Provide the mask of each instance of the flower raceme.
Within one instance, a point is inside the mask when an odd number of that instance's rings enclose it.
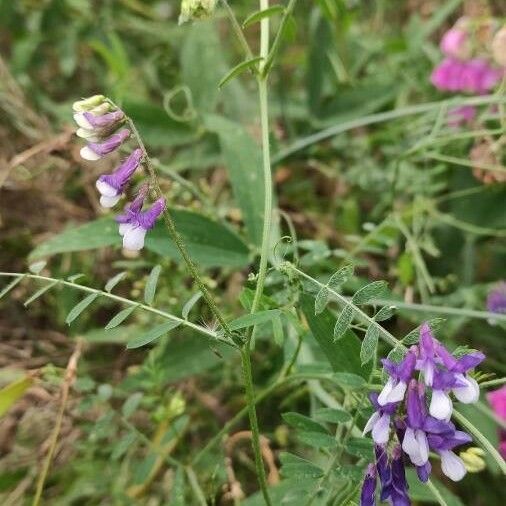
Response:
[[[83,158],[89,161],[95,161],[119,149],[131,135],[129,128],[121,128],[127,119],[123,111],[114,106],[104,95],[96,95],[73,103],[74,119],[78,126],[76,134],[87,141],[87,145],[81,149],[80,153]],[[119,232],[123,239],[123,245],[125,249],[138,251],[142,249],[147,231],[154,227],[156,221],[166,208],[165,199],[160,198],[148,209],[143,212],[143,206],[148,193],[148,187],[144,186],[140,191],[136,198],[124,208],[124,213],[118,216],[116,220],[119,225]],[[144,156],[144,151],[138,147],[111,173],[100,175],[96,182],[96,187],[100,194],[100,203],[103,207],[110,208],[116,205],[121,198],[132,177],[142,163]]]
[[[472,438],[466,433],[457,429],[450,419],[453,407],[450,394],[462,403],[475,403],[479,398],[479,388],[477,382],[469,375],[469,371],[478,365],[485,357],[481,352],[470,352],[460,357],[455,357],[434,337],[428,323],[423,323],[420,328],[419,344],[410,348],[404,358],[398,364],[386,359],[382,361],[389,378],[380,393],[370,393],[370,399],[374,412],[365,425],[364,434],[371,431],[375,446],[375,464],[368,468],[364,482],[362,506],[375,504],[376,475],[380,477],[381,491],[380,500],[388,500],[394,505],[402,506],[410,504],[404,470],[403,457],[404,453],[415,467],[420,481],[427,481],[431,472],[429,451],[437,453],[441,459],[441,467],[444,474],[454,481],[462,479],[466,472],[463,460],[452,451],[457,447],[470,442]]]

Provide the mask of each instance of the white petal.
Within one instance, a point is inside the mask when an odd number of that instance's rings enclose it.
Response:
[[[90,142],[97,142],[101,139],[100,138],[96,133],[95,131],[85,129],[81,128],[78,128],[75,133],[79,137],[85,139]]]
[[[455,396],[460,402],[468,404],[477,402],[479,398],[479,386],[477,382],[473,378],[463,376],[458,378],[462,380],[468,385],[464,387],[453,388],[452,390]]]
[[[120,199],[121,198],[121,194],[116,195],[118,196],[111,197],[102,195],[100,198],[100,203],[102,207],[107,208],[111,208],[115,206]]]
[[[388,395],[387,398],[387,403],[399,402],[403,400],[407,387],[406,383],[400,380],[397,384]]]
[[[379,419],[380,415],[376,410],[371,416],[364,427],[362,435],[364,435],[370,431]],[[121,224],[120,227],[121,229]]]
[[[412,463],[418,466],[424,465],[428,459],[428,443],[424,432],[420,430],[414,430],[408,427],[406,430],[402,444],[402,448],[410,457]]]
[[[427,438],[425,432],[422,430],[415,430],[415,436],[418,443],[419,452],[421,463],[415,465],[424,465],[428,461],[429,453],[429,446]]]
[[[388,401],[387,399],[394,386],[394,380],[390,377],[387,382],[384,386],[378,397],[377,402],[378,402],[380,406],[386,405]]]
[[[73,115],[74,119],[78,126],[82,128],[87,130],[91,130],[93,129],[93,125],[85,118],[84,113],[82,113],[78,112]]]
[[[124,236],[127,231],[135,227],[132,224],[128,223],[120,223],[119,226],[119,234],[122,236]]]
[[[448,394],[441,390],[433,390],[432,396],[429,409],[430,414],[435,418],[442,420],[448,419],[451,415],[452,411],[452,402]]]
[[[390,423],[390,416],[387,414],[383,414],[375,424],[372,430],[372,436],[375,443],[379,445],[385,444],[389,441]]]
[[[128,250],[138,251],[142,249],[144,245],[144,241],[146,233],[146,229],[139,227],[132,227],[126,231],[123,237],[123,247]]]
[[[96,153],[87,146],[85,146],[80,150],[80,154],[82,158],[86,160],[93,161],[99,160],[102,157]]]
[[[424,366],[422,372],[423,372],[425,384],[428,386],[432,386],[433,382],[434,372],[434,365],[431,361],[427,361]]]
[[[99,180],[96,181],[96,186],[101,195],[108,197],[114,197],[118,195],[120,195],[119,194],[118,190],[106,182],[99,179]]]
[[[466,469],[462,460],[450,450],[440,450],[442,472],[453,481],[460,481],[464,477],[466,473]]]

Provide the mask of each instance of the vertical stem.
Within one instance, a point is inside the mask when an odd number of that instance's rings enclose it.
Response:
[[[243,378],[246,396],[251,431],[252,433],[252,444],[254,452],[257,477],[263,496],[266,506],[272,505],[267,488],[267,484],[264,466],[260,446],[260,436],[255,404],[255,396],[252,378],[251,364],[251,360],[249,344],[246,344],[241,351],[242,366],[243,372]]]
[[[260,64],[259,73],[257,78],[259,93],[259,101],[262,136],[263,172],[264,180],[264,209],[261,253],[257,283],[250,313],[255,313],[258,308],[263,291],[267,269],[267,264],[269,252],[272,209],[272,183],[270,153],[267,84],[267,76],[263,72],[269,49],[269,17],[261,19],[260,46],[260,55],[263,59]],[[250,343],[254,329],[254,325],[248,333],[246,341],[241,351],[244,387],[245,387],[252,438],[252,443],[254,454],[258,482],[266,505],[271,506],[271,502],[268,491],[265,472],[260,447],[260,435],[255,404],[255,397],[251,366],[251,352]],[[269,8],[269,0],[260,0],[260,11]]]

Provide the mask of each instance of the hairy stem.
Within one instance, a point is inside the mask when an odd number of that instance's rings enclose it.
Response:
[[[163,213],[163,219],[170,236],[174,242],[186,265],[187,269],[201,291],[202,295],[213,315],[219,323],[227,337],[235,338],[226,321],[201,277],[196,266],[190,256],[183,240],[176,227],[169,210],[167,207]],[[129,125],[144,155],[144,159],[151,181],[151,186],[157,198],[163,197],[163,193],[161,189],[155,169],[150,159],[141,137],[133,121],[128,117]]]

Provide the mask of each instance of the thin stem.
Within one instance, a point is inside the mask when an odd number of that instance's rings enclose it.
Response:
[[[345,122],[340,123],[324,129],[316,133],[295,141],[292,145],[278,152],[273,158],[273,163],[277,163],[302,150],[314,144],[335,136],[344,132],[369,125],[375,124],[413,115],[421,114],[438,110],[442,107],[449,107],[467,105],[472,105],[476,106],[480,105],[499,104],[506,102],[506,96],[501,96],[495,94],[481,97],[461,98],[433,102],[411,106],[380,113],[365,116]]]
[[[169,320],[178,322],[180,325],[188,327],[205,336],[221,342],[230,346],[236,347],[231,341],[222,337],[215,332],[186,320],[171,314],[144,304],[139,303],[126,298],[97,289],[60,279],[32,274],[27,274],[12,272],[0,272],[0,277],[16,277],[23,276],[28,279],[40,280],[41,281],[51,283],[55,286],[60,285],[70,287],[87,293],[91,293],[114,300],[126,305],[139,307],[138,308]]]
[[[227,15],[230,21],[234,32],[242,47],[244,52],[247,59],[253,59],[253,54],[249,45],[245,37],[242,29],[233,11],[226,0],[221,0],[224,7]]]
[[[267,488],[266,476],[260,446],[260,434],[255,405],[255,396],[252,378],[251,363],[250,349],[247,343],[241,351],[241,355],[243,372],[243,379],[246,395],[249,418],[252,435],[252,444],[254,452],[257,477],[262,493],[266,505],[271,506],[271,502]]]
[[[68,362],[61,391],[61,399],[55,426],[51,435],[49,449],[41,472],[37,481],[36,490],[32,506],[39,506],[45,483],[53,458],[62,424],[71,386],[76,377],[77,365],[83,349],[83,341],[79,340]]]
[[[506,476],[506,463],[505,461],[494,446],[484,435],[478,428],[456,409],[454,409],[452,415],[465,429],[469,431],[482,446],[488,452],[498,465],[502,473]]]
[[[188,252],[185,244],[176,227],[168,208],[166,207],[163,213],[163,218],[169,234],[176,245],[185,263],[190,274],[199,288],[206,303],[228,337],[235,338],[226,321],[201,277],[195,265]],[[163,197],[163,193],[161,190],[157,175],[140,135],[133,121],[129,117],[127,121],[143,153],[145,162],[151,181],[151,185],[157,198]]]
[[[326,287],[329,293],[337,299],[343,305],[351,307],[358,318],[360,320],[368,325],[372,325],[376,327],[384,341],[391,345],[392,347],[407,350],[407,347],[377,322],[344,296],[329,287]],[[288,263],[284,266],[295,272],[300,276],[311,282],[321,288],[327,286],[313,278],[293,265]]]
[[[448,506],[447,503],[439,491],[429,478],[426,483],[426,485],[431,491],[435,498],[441,506]]]

